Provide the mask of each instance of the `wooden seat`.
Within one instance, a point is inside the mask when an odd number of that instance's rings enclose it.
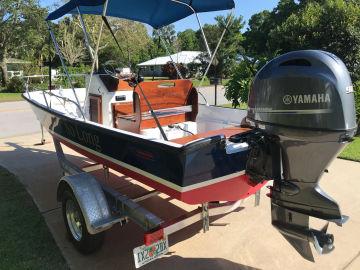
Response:
[[[251,129],[247,128],[238,127],[232,126],[234,127],[229,127],[217,130],[213,130],[198,134],[184,137],[172,140],[170,141],[180,144],[184,145],[190,143],[190,142],[205,138],[210,137],[217,135],[223,135],[227,138],[231,137],[231,136],[249,131]]]
[[[198,111],[198,98],[196,89],[194,89],[191,80],[167,80],[165,81],[142,82],[141,85],[142,89],[152,108],[157,116],[159,121],[162,126],[189,121],[195,121]],[[117,128],[134,132],[144,129],[157,127],[156,123],[152,116],[150,116],[150,110],[138,86],[133,93],[133,103],[121,103],[113,106],[114,122],[114,126]]]

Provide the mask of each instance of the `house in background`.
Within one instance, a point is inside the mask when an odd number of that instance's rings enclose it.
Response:
[[[30,61],[26,61],[19,59],[12,58],[8,58],[6,61],[8,71],[7,69],[7,71],[9,79],[16,76],[21,77],[22,77],[24,73],[23,68],[24,65],[28,65],[32,63]]]
[[[168,63],[169,62],[173,61],[178,64],[182,64],[186,66],[191,63],[196,63],[200,64],[200,60],[198,58],[202,52],[198,51],[181,51],[181,52],[174,54],[171,55],[171,57],[169,56],[158,57],[139,64],[137,66],[142,68],[142,72],[140,73],[144,76],[149,77],[160,77],[163,75],[162,72],[162,67]]]

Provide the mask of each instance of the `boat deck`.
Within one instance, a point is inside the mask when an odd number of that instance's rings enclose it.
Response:
[[[221,129],[216,130],[212,130],[205,132],[193,135],[180,138],[171,140],[173,142],[184,145],[188,143],[196,140],[214,136],[219,135],[223,135],[227,138],[228,138],[234,135],[246,132],[250,130],[249,128],[245,128],[233,126],[234,127],[229,127]]]

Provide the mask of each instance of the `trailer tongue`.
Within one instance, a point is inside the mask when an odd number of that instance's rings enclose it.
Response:
[[[313,243],[319,254],[327,253],[333,250],[334,237],[327,233],[328,224],[320,231],[309,228],[309,216],[332,222],[340,226],[346,221],[347,217],[341,214],[338,204],[320,188],[318,184],[322,175],[330,163],[356,133],[356,123],[353,91],[351,79],[343,62],[333,54],[320,51],[299,51],[286,54],[271,61],[258,73],[253,84],[249,98],[248,121],[258,129],[258,133],[250,138],[251,150],[247,165],[247,174],[255,181],[266,179],[274,179],[274,184],[270,191],[272,215],[272,223],[305,259],[314,260],[310,247],[309,242]]]

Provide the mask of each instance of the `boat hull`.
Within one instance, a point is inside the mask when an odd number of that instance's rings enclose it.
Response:
[[[107,128],[90,122],[86,122],[66,116],[42,105],[31,99],[24,97],[31,105],[38,119],[54,138],[70,148],[91,159],[143,183],[172,197],[189,204],[198,204],[211,201],[234,201],[245,198],[253,194],[266,183],[255,184],[251,182],[245,172],[247,152],[229,155],[225,153],[223,136],[214,136],[185,146],[166,144],[156,141],[151,141],[129,133]]]

